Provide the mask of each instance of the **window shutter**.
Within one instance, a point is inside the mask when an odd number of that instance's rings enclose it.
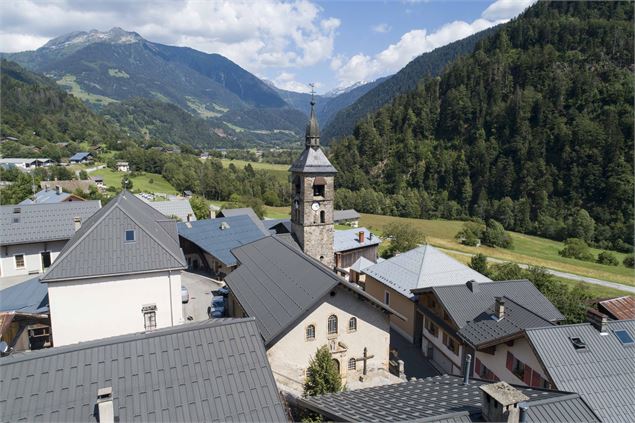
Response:
[[[532,374],[533,370],[529,366],[525,364],[524,377],[524,383],[528,385],[529,386],[531,386]]]
[[[507,355],[506,368],[510,371],[512,371],[513,361],[513,356],[508,350]]]
[[[479,359],[477,358],[476,357],[475,364],[475,374],[478,376],[480,376],[481,370],[481,363]]]
[[[541,388],[542,386],[542,381],[541,383],[542,378],[540,374],[538,372],[534,371],[533,370],[531,385],[533,387],[537,387]]]

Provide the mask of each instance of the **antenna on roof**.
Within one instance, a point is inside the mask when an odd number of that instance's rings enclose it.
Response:
[[[315,105],[314,95],[315,93],[314,87],[315,89],[315,82],[314,84],[313,82],[308,84],[311,88],[311,104],[312,106]]]

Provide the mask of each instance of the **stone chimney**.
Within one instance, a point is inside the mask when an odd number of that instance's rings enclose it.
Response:
[[[467,282],[466,285],[471,292],[476,293],[480,292],[480,288],[479,283],[473,280],[471,280]]]
[[[81,227],[82,222],[81,221],[81,217],[74,217],[74,227],[75,231],[78,231]]]
[[[99,423],[114,423],[114,411],[112,393],[112,387],[107,387],[105,388],[98,389],[97,396],[98,419]]]
[[[608,329],[607,327],[608,317],[605,315],[594,309],[590,308],[587,311],[587,319],[590,324],[594,327],[602,334],[608,334]]]
[[[481,393],[481,411],[483,420],[489,422],[496,422],[519,423],[520,415],[520,404],[530,399],[520,391],[505,382],[498,382],[493,384],[488,384],[479,386]]]
[[[365,239],[365,232],[363,231],[359,231],[358,236],[359,244],[364,243]]]
[[[505,310],[505,302],[503,297],[496,297],[495,309],[495,313],[496,317],[500,320],[500,319],[504,318]]]

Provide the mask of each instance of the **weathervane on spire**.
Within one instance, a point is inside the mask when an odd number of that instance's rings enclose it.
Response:
[[[311,82],[313,83],[309,83],[309,85],[311,88],[311,104],[312,106],[315,105],[314,96],[315,92],[314,87],[315,89],[315,83]]]

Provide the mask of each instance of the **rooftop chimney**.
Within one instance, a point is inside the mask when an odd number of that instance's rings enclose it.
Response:
[[[608,320],[607,316],[594,309],[590,308],[587,311],[587,319],[591,325],[597,329],[601,334],[607,334],[608,332],[607,324]]]
[[[365,232],[363,231],[359,231],[358,236],[359,243],[364,243],[365,239]]]
[[[521,412],[519,407],[520,403],[530,399],[520,391],[505,382],[498,382],[493,384],[487,384],[479,386],[481,393],[481,412],[484,420],[490,422],[496,422],[519,423],[520,416]]]
[[[463,383],[464,385],[468,385],[469,383],[471,367],[471,358],[472,358],[470,354],[466,355],[464,372]]]
[[[495,312],[496,317],[500,320],[500,319],[504,318],[505,310],[505,302],[503,297],[496,297]]]
[[[74,225],[75,231],[78,231],[81,227],[81,218],[79,217],[74,217]]]
[[[190,222],[191,221],[191,217],[192,217],[191,213],[188,213],[186,218],[187,220],[187,222]]]
[[[56,185],[56,194],[59,195],[62,193],[62,187],[60,185]]]
[[[480,288],[478,282],[477,282],[473,280],[469,280],[466,284],[469,290],[474,293],[480,292]]]
[[[526,423],[527,419],[527,415],[529,406],[526,402],[523,402],[519,404],[519,423]]]
[[[97,397],[98,417],[99,423],[114,423],[114,414],[112,394],[112,387],[98,389]]]

